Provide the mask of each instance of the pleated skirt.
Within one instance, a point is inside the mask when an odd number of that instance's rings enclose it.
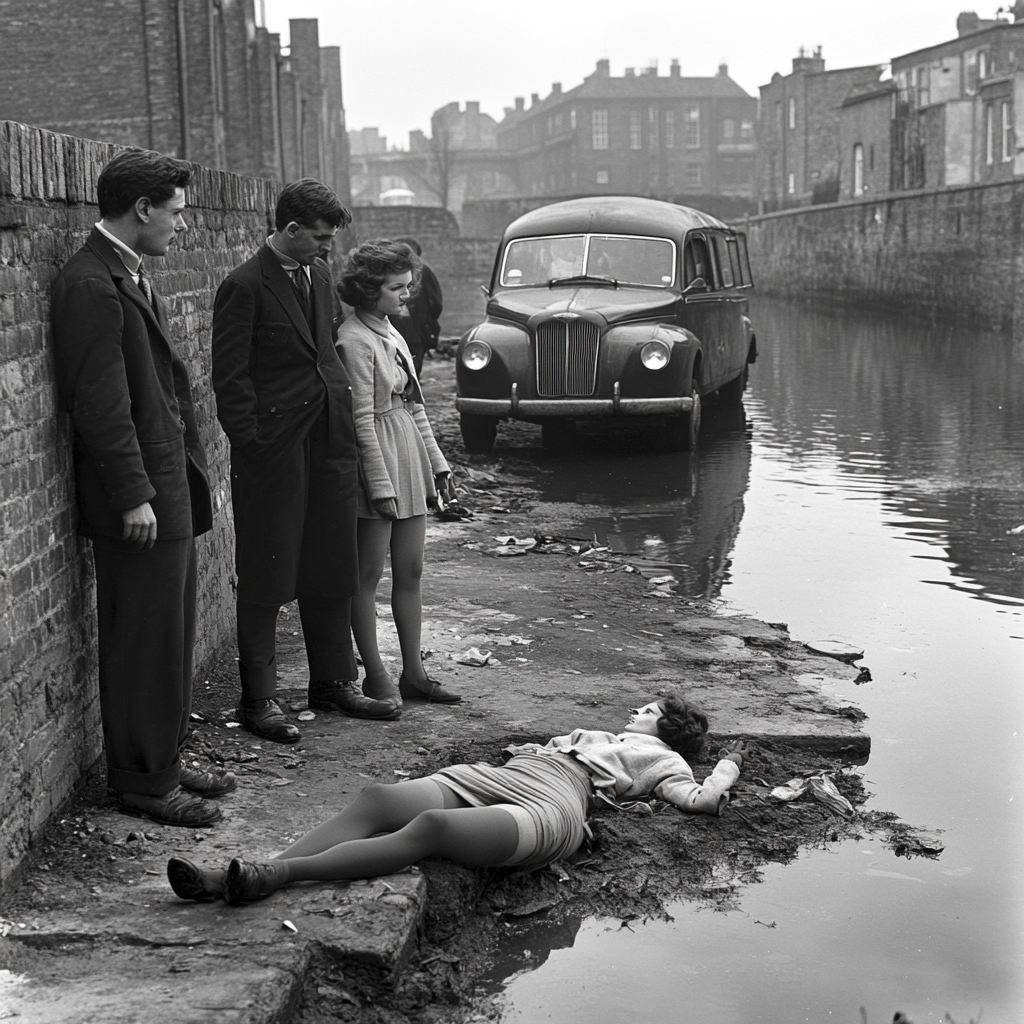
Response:
[[[398,394],[392,397],[392,408],[386,412],[375,416],[374,424],[378,442],[386,468],[396,494],[399,520],[425,514],[436,496],[433,473],[425,445],[408,406]],[[363,518],[382,518],[369,501],[365,488],[361,483],[358,500],[358,517]]]
[[[588,771],[569,756],[561,755],[522,754],[514,757],[501,768],[482,764],[449,766],[431,777],[447,786],[472,806],[501,806],[510,811],[516,821],[520,836],[519,844],[513,856],[505,864],[525,868],[536,868],[563,858],[576,851],[590,833],[585,821],[591,792],[591,779]]]

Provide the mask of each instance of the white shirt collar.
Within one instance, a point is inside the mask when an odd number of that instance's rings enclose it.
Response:
[[[95,224],[96,229],[112,244],[127,269],[137,283],[142,257],[109,231],[100,221]]]
[[[267,244],[286,272],[292,273],[301,268],[304,272],[308,280],[311,280],[309,267],[301,264],[284,254],[274,245],[272,240],[273,236],[268,236],[267,240]]]

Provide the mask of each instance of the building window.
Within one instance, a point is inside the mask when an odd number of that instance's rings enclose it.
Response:
[[[984,108],[984,130],[985,164],[992,165],[994,161],[994,134],[993,111],[993,104],[987,103]]]
[[[964,92],[968,95],[973,95],[977,92],[978,78],[978,51],[971,51],[965,54],[964,83]]]
[[[791,129],[795,129],[796,125],[796,102],[794,97],[790,97],[788,103],[788,119],[789,123],[788,126]]]
[[[636,110],[631,110],[629,114],[629,141],[630,149],[634,150],[638,150],[642,148],[642,128],[640,111]]]
[[[795,176],[794,172],[789,172],[788,176],[787,189],[789,195],[795,195]]]
[[[783,105],[781,101],[776,101],[775,107],[776,109],[776,120],[780,134],[784,128],[783,119]]]
[[[653,151],[657,149],[658,145],[658,130],[657,109],[653,106],[648,107],[648,137],[649,149]]]
[[[1011,117],[1011,104],[1007,101],[1001,102],[1001,112],[1002,158],[1003,162],[1008,162],[1012,160],[1013,154],[1013,141]]]
[[[674,148],[674,112],[668,109],[665,113],[664,144],[665,148],[670,149]]]
[[[691,165],[686,166],[684,170],[684,184],[689,188],[700,187],[702,183],[702,169],[700,165]]]
[[[600,185],[605,185],[609,184],[610,176],[608,169],[599,169],[596,173],[596,183]]]
[[[694,149],[700,148],[700,107],[697,105],[690,105],[686,111],[686,120],[684,124],[684,137],[686,147]]]
[[[740,126],[740,139],[750,139],[754,137],[754,123],[750,120],[742,120]]]
[[[874,144],[870,144],[869,147],[868,163],[868,167],[869,171],[873,171],[875,164],[875,151]]]
[[[576,121],[576,109],[571,107],[570,112],[570,130],[575,131],[577,126]]]
[[[608,109],[596,109],[592,111],[592,148],[596,150],[607,150],[609,146],[608,117]]]
[[[853,192],[854,196],[859,196],[863,195],[865,187],[864,182],[864,150],[862,144],[856,143],[853,149],[853,165],[854,171]]]
[[[982,49],[978,53],[978,59],[977,63],[978,69],[978,78],[979,82],[985,80],[989,74],[989,66],[987,50]]]
[[[554,118],[550,116],[547,119],[547,133],[550,137],[554,132]]]
[[[912,84],[915,90],[915,101],[918,109],[928,106],[930,102],[930,86],[929,69],[928,65],[922,65],[913,69],[912,76]]]
[[[727,141],[732,141],[735,137],[735,129],[736,127],[734,119],[725,119],[723,122],[723,139]]]

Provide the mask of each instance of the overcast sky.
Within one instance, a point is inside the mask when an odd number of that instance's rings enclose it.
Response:
[[[516,96],[547,95],[556,81],[567,90],[580,83],[600,57],[610,58],[612,75],[621,75],[625,67],[643,68],[656,61],[663,76],[673,58],[680,59],[683,75],[710,76],[725,62],[733,79],[755,97],[775,72],[787,73],[799,48],[822,46],[827,68],[886,63],[896,56],[955,37],[957,14],[974,8],[981,17],[993,17],[999,3],[962,0],[657,0],[286,0],[263,0],[268,29],[279,33],[287,46],[289,18],[319,18],[320,44],[341,46],[344,95],[348,128],[378,127],[390,145],[407,147],[409,129],[428,130],[431,112],[451,101],[479,100],[482,110],[499,120]]]

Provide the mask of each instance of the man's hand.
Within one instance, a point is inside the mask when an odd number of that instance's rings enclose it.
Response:
[[[130,544],[134,550],[140,550],[144,547],[152,548],[157,538],[157,519],[149,503],[145,502],[139,506],[123,512],[124,530],[122,536],[122,540]]]
[[[397,503],[396,499],[392,497],[377,499],[372,499],[372,505],[379,515],[388,520],[397,520],[398,516],[397,511]]]

